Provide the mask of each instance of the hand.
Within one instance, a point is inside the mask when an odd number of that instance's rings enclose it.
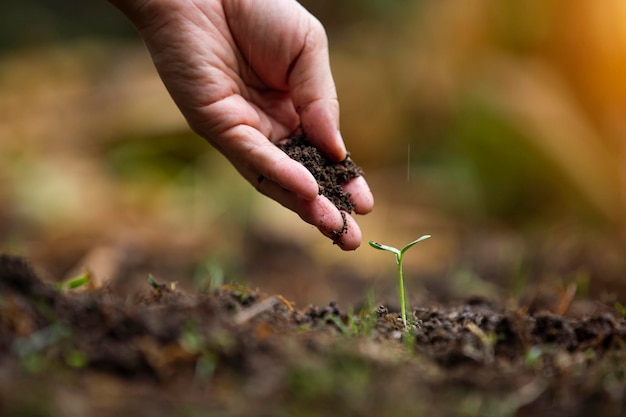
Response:
[[[329,63],[326,35],[322,25],[294,0],[110,0],[128,16],[139,31],[151,54],[156,67],[166,87],[193,130],[206,139],[226,157],[246,179],[260,191],[296,213],[305,221],[315,226],[344,250],[357,249],[361,240],[361,232],[353,216],[345,214],[346,232],[338,234],[344,227],[344,217],[327,198],[318,194],[318,185],[306,168],[291,159],[272,143],[287,137],[301,125],[311,143],[332,160],[341,161],[346,157],[346,150],[339,131],[339,107]],[[351,192],[357,214],[367,214],[373,207],[373,197],[364,179],[359,177],[344,185],[347,192]]]

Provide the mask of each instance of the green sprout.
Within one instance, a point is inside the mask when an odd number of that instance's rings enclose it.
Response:
[[[60,282],[56,284],[56,289],[59,291],[76,289],[88,284],[91,279],[91,276],[88,272],[77,277],[73,277],[64,281]]]
[[[431,237],[430,235],[424,235],[408,244],[401,249],[381,244],[373,241],[369,241],[370,246],[376,249],[392,252],[395,256],[397,265],[398,277],[399,294],[401,313],[402,320],[406,328],[407,327],[406,310],[406,301],[403,277],[403,272],[402,263],[405,252],[414,245],[422,241]]]
[[[157,282],[152,274],[148,274],[148,275],[147,279],[149,284],[154,290],[158,290],[162,289],[162,286],[159,284]]]

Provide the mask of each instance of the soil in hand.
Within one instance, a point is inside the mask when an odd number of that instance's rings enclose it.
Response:
[[[313,175],[319,185],[320,193],[325,196],[339,209],[351,213],[354,208],[354,204],[350,200],[350,194],[344,191],[342,185],[354,178],[363,175],[363,170],[354,163],[348,154],[345,160],[337,163],[331,161],[327,158],[315,147],[306,139],[306,134],[303,133],[292,136],[285,141],[276,145],[281,149],[290,157],[304,165]]]

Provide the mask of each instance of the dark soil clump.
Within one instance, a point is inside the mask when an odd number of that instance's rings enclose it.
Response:
[[[320,193],[325,196],[339,209],[351,213],[354,209],[354,204],[350,200],[350,194],[344,191],[342,185],[354,178],[363,175],[363,170],[354,163],[348,154],[345,160],[338,163],[333,162],[326,158],[318,149],[308,142],[305,133],[297,134],[289,138],[284,142],[276,145],[290,157],[305,166],[313,175],[319,185]]]

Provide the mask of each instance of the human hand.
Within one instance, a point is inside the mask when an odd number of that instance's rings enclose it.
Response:
[[[319,194],[318,185],[310,172],[276,147],[274,143],[290,136],[300,125],[307,134],[307,139],[330,159],[338,162],[346,158],[347,153],[339,131],[339,107],[329,63],[326,34],[320,23],[294,0],[109,0],[128,16],[139,31],[151,54],[156,67],[169,92],[193,130],[216,147],[257,190],[295,212],[305,221],[315,226],[344,250],[355,250],[361,242],[361,232],[353,217],[341,212],[325,197]],[[343,187],[352,195],[356,214],[366,214],[373,209],[373,197],[364,179],[358,176]]]

